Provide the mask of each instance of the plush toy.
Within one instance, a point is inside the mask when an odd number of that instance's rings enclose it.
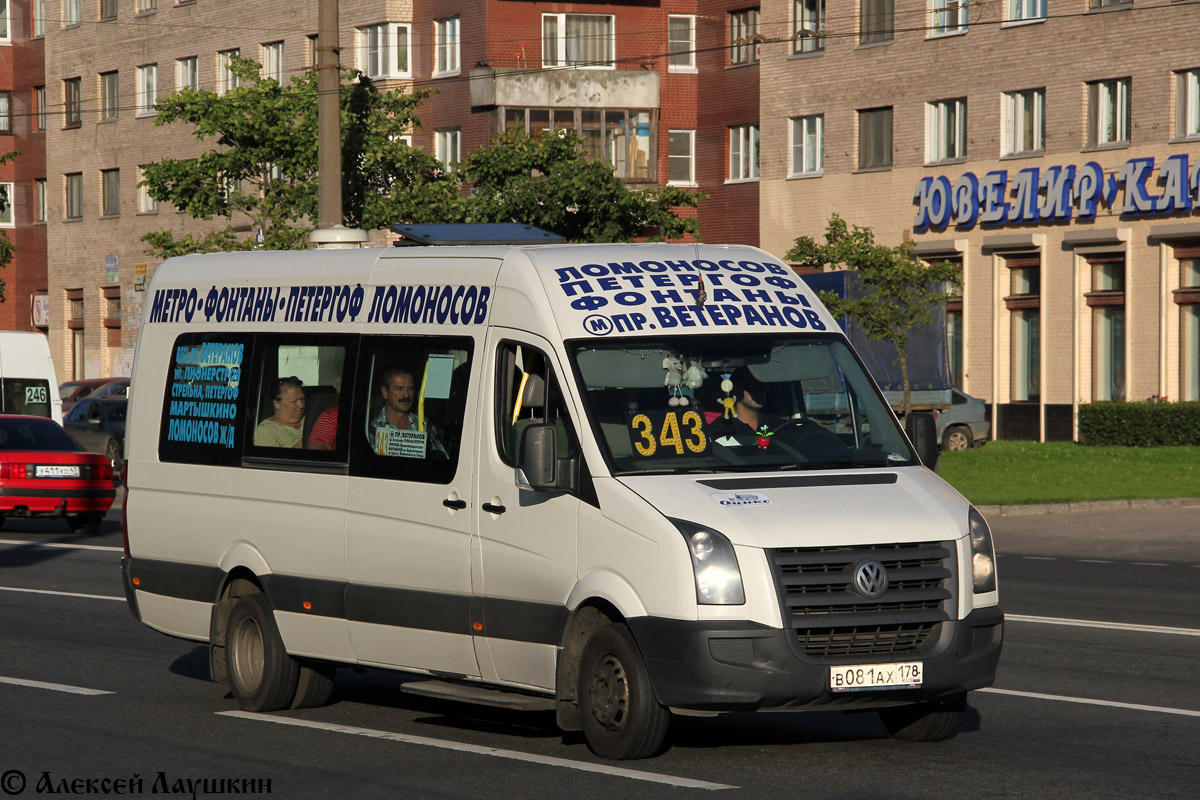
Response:
[[[733,389],[733,382],[730,380],[731,374],[722,374],[723,379],[720,385],[721,390],[727,395],[719,400],[724,408],[723,418],[730,419],[735,417],[734,407],[736,403],[736,399],[729,394]]]
[[[699,362],[693,361],[683,375],[683,382],[686,387],[692,390],[699,388],[702,384],[707,375]]]
[[[682,396],[681,385],[683,381],[683,365],[681,359],[669,355],[663,359],[663,367],[666,371],[664,383],[668,388],[670,395],[668,405],[673,407],[688,404],[687,398]]]

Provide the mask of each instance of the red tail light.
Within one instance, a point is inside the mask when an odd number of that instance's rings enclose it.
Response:
[[[121,510],[121,516],[120,529],[123,539],[124,553],[127,557],[131,555],[130,550],[128,532],[128,499],[129,495],[128,478],[129,465],[127,461],[123,463],[120,473],[120,479],[123,492]],[[111,465],[109,468],[111,474]]]
[[[0,478],[7,479],[23,479],[27,477],[27,465],[23,463],[3,462],[0,466]]]
[[[100,464],[93,465],[93,477],[100,480],[107,480],[111,481],[114,477],[111,463],[106,460]]]

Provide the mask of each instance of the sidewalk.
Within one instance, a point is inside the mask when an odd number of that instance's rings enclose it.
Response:
[[[986,517],[1006,516],[1032,516],[1065,513],[1091,513],[1137,509],[1194,508],[1200,513],[1200,497],[1156,499],[1096,501],[1050,504],[1018,505],[979,505],[975,507]],[[1200,527],[1200,518],[1196,526]]]

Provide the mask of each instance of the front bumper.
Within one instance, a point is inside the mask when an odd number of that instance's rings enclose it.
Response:
[[[997,607],[977,609],[963,620],[941,623],[938,639],[920,655],[866,656],[851,659],[825,660],[801,657],[791,645],[796,633],[755,624],[718,621],[686,621],[644,617],[627,620],[641,650],[659,702],[667,707],[708,711],[819,708],[840,709],[873,708],[944,698],[992,684],[1002,644],[1003,612]],[[828,686],[830,665],[901,662],[922,661],[924,677],[921,688],[833,693]]]

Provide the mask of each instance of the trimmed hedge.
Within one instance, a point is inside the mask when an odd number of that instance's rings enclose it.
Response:
[[[1200,402],[1099,402],[1079,405],[1079,440],[1082,444],[1102,446],[1200,446]]]

